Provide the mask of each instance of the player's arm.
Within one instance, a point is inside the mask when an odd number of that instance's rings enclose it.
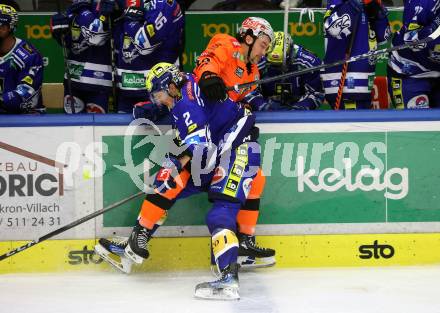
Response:
[[[405,9],[403,25],[400,32],[403,32],[403,40],[406,42],[411,42],[417,40],[423,39],[427,37],[433,33],[440,25],[440,13],[433,17],[433,13],[428,9],[422,6],[426,3],[423,1],[411,1]],[[434,46],[440,42],[440,40],[436,39],[427,44],[430,46]]]
[[[263,95],[263,94],[258,87],[257,89],[256,89],[249,93],[243,98],[243,103],[248,104],[252,111],[266,111],[271,110],[271,104]]]
[[[183,17],[179,4],[175,1],[168,5],[168,0],[160,3],[156,2],[152,2],[149,4],[153,7],[147,12],[140,8],[132,7],[127,8],[124,13],[124,19],[131,22],[126,25],[126,31],[134,41],[136,46],[141,49],[141,54],[146,55],[150,54],[161,47],[164,41],[169,40],[170,34],[174,29],[174,24],[179,22]]]
[[[179,147],[172,147],[170,152],[166,157],[159,171],[155,178],[154,185],[158,190],[171,189],[176,187],[176,181],[186,164],[191,161],[194,157],[198,160],[204,157],[209,150],[205,149],[210,147],[210,142],[209,133],[207,125],[207,120],[201,109],[197,109],[197,105],[190,102],[190,105],[182,105],[183,107],[173,111],[173,116],[175,120],[175,127],[177,128]]]
[[[294,109],[305,110],[313,110],[319,108],[322,104],[324,97],[323,89],[319,71],[308,73],[300,77],[301,84],[303,84],[305,93],[301,97],[297,102],[291,104]],[[301,66],[301,68],[310,68],[318,66],[322,63],[320,59],[314,54],[301,46],[294,45],[294,49],[297,51],[296,58],[292,61]]]
[[[110,37],[109,28],[109,19],[114,9],[114,0],[101,0],[95,10],[84,10],[77,16],[76,21],[80,27],[82,35],[88,46],[101,46],[105,44]]]
[[[181,141],[181,147],[185,147],[185,151],[181,155],[188,155],[191,159],[196,150],[205,148],[209,146],[210,142],[210,137],[209,130],[207,126],[207,119],[204,113],[201,109],[197,104],[192,104],[186,106],[181,110],[177,116],[176,126],[178,130]]]
[[[43,61],[41,55],[34,50],[27,58],[24,63],[24,65],[21,69],[18,78],[18,83],[15,89],[3,94],[2,104],[8,112],[23,113],[32,112],[34,108],[38,105],[39,97],[41,92],[41,88],[43,80]],[[30,50],[33,48],[28,46]]]
[[[227,93],[225,84],[221,76],[222,69],[226,66],[226,62],[231,59],[231,51],[221,44],[214,44],[210,46],[198,57],[196,67],[194,70],[194,74],[199,78],[199,86],[206,98],[212,101],[224,101],[227,97]]]
[[[391,31],[388,18],[388,12],[381,2],[381,0],[364,0],[364,9],[371,27],[375,32],[377,37],[378,45],[382,45],[387,43],[391,36]]]

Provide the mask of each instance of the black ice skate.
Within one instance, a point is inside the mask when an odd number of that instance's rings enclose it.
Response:
[[[238,257],[238,264],[244,269],[249,269],[261,267],[269,267],[275,265],[276,262],[275,257],[275,250],[268,248],[264,248],[257,245],[255,241],[255,236],[247,235],[242,233],[238,233],[239,244]]]
[[[128,238],[124,237],[116,237],[110,240],[105,238],[99,239],[98,244],[94,247],[95,251],[102,259],[121,271],[128,274],[131,272],[132,261],[125,256],[124,251],[128,243]]]
[[[134,262],[141,265],[143,261],[149,257],[149,253],[147,245],[151,237],[151,231],[138,224],[133,228],[131,235],[128,239],[128,243],[125,249],[125,256],[129,258]]]
[[[239,284],[238,273],[239,265],[236,263],[231,264],[221,272],[221,276],[218,280],[211,282],[207,282],[198,284],[195,289],[195,297],[203,299],[226,300],[236,300],[240,299],[239,292]]]

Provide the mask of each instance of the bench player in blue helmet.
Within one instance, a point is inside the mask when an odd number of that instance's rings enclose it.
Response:
[[[42,103],[41,91],[43,80],[43,59],[39,52],[30,44],[14,35],[18,22],[17,6],[0,3],[0,114],[44,113],[45,109]]]
[[[122,261],[116,266],[123,271],[127,266],[127,259],[138,264],[149,257],[148,244],[152,236],[176,201],[194,194],[207,191],[208,197],[213,204],[206,216],[206,222],[211,235],[213,252],[217,266],[221,276],[218,280],[196,285],[195,297],[211,299],[238,299],[238,245],[236,219],[240,207],[245,201],[251,188],[252,180],[256,176],[260,162],[260,149],[256,141],[258,134],[255,125],[255,116],[243,105],[236,103],[229,99],[214,104],[200,97],[200,91],[193,74],[182,74],[176,66],[168,63],[159,63],[152,68],[146,78],[147,89],[153,103],[166,106],[171,113],[180,151],[174,155],[169,154],[156,175],[154,185],[154,193],[147,195],[142,205],[136,225],[127,241],[118,243],[105,239],[100,239],[95,249],[104,259],[115,265],[114,256],[119,255]]]
[[[71,5],[65,13],[57,13],[51,17],[51,28],[53,36],[60,45],[65,45],[67,52],[67,59],[70,77],[65,72],[64,81],[64,112],[69,113],[107,113],[109,109],[108,104],[112,89],[112,76],[110,38],[109,19],[115,7],[115,0],[73,0]]]
[[[394,107],[401,109],[412,109],[436,107],[440,107],[440,40],[437,39],[424,45],[415,46],[409,49],[404,49],[392,52],[389,57],[388,62],[388,80],[389,90]],[[403,20],[403,25],[393,38],[392,45],[397,46],[414,41],[423,39],[430,35],[434,30],[440,26],[440,0],[417,0],[415,1],[404,1]]]
[[[123,8],[124,12],[115,25],[116,72],[117,92],[118,96],[117,100],[118,112],[139,114],[146,113],[160,116],[167,111],[159,111],[147,101],[149,98],[148,93],[145,89],[145,78],[152,66],[160,62],[166,62],[179,65],[179,56],[182,50],[184,18],[179,5],[175,0],[118,0],[119,7]]]
[[[319,108],[324,99],[324,95],[319,71],[315,71],[298,77],[292,77],[279,81],[267,83],[261,85],[261,94],[257,92],[246,95],[245,100],[252,105],[253,110],[263,111],[270,110],[313,110]],[[273,48],[259,65],[263,67],[261,70],[263,79],[280,75],[286,72],[293,72],[321,65],[321,60],[315,55],[300,45],[295,44],[290,35],[285,36],[284,32],[274,32],[275,37]],[[287,48],[285,63],[283,49],[285,44]]]

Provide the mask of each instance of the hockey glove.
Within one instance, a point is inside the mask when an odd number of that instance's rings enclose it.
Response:
[[[172,156],[168,155],[162,165],[160,169],[157,173],[154,182],[154,188],[158,189],[159,192],[165,192],[170,189],[176,188],[177,184],[175,179],[179,174],[182,170],[182,166],[179,160]]]
[[[142,8],[136,7],[127,7],[124,12],[123,17],[131,21],[144,21],[144,11]]]
[[[67,34],[70,30],[70,20],[66,15],[61,13],[58,13],[51,16],[50,23],[50,29],[53,36],[57,38],[61,38],[61,36]]]
[[[134,105],[133,110],[133,118],[136,119],[141,118],[145,118],[150,120],[154,122],[158,119],[159,115],[159,108],[154,104],[150,101],[142,101],[144,102],[139,102]]]
[[[115,8],[115,0],[100,0],[97,5],[96,7],[96,11],[102,16],[108,16],[112,14]]]
[[[208,100],[215,101],[223,101],[227,99],[226,87],[223,81],[217,74],[207,71],[202,74],[202,75],[199,81],[199,86],[201,90]]]

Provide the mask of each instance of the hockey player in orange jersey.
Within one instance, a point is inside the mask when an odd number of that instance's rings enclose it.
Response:
[[[208,99],[215,101],[223,101],[229,97],[236,102],[246,102],[245,96],[255,90],[256,86],[249,87],[238,90],[231,90],[227,91],[226,87],[258,80],[260,76],[257,65],[261,59],[271,48],[274,38],[274,33],[272,27],[264,18],[250,17],[244,20],[235,38],[227,34],[216,34],[210,41],[207,47],[198,58],[194,74],[198,77],[200,89]],[[255,244],[255,228],[259,214],[260,199],[265,183],[265,178],[260,168],[251,186],[251,190],[245,204],[240,210],[237,217],[239,246],[239,255],[238,262],[241,266],[250,268],[254,267],[271,266],[275,264],[275,250],[261,247]]]

